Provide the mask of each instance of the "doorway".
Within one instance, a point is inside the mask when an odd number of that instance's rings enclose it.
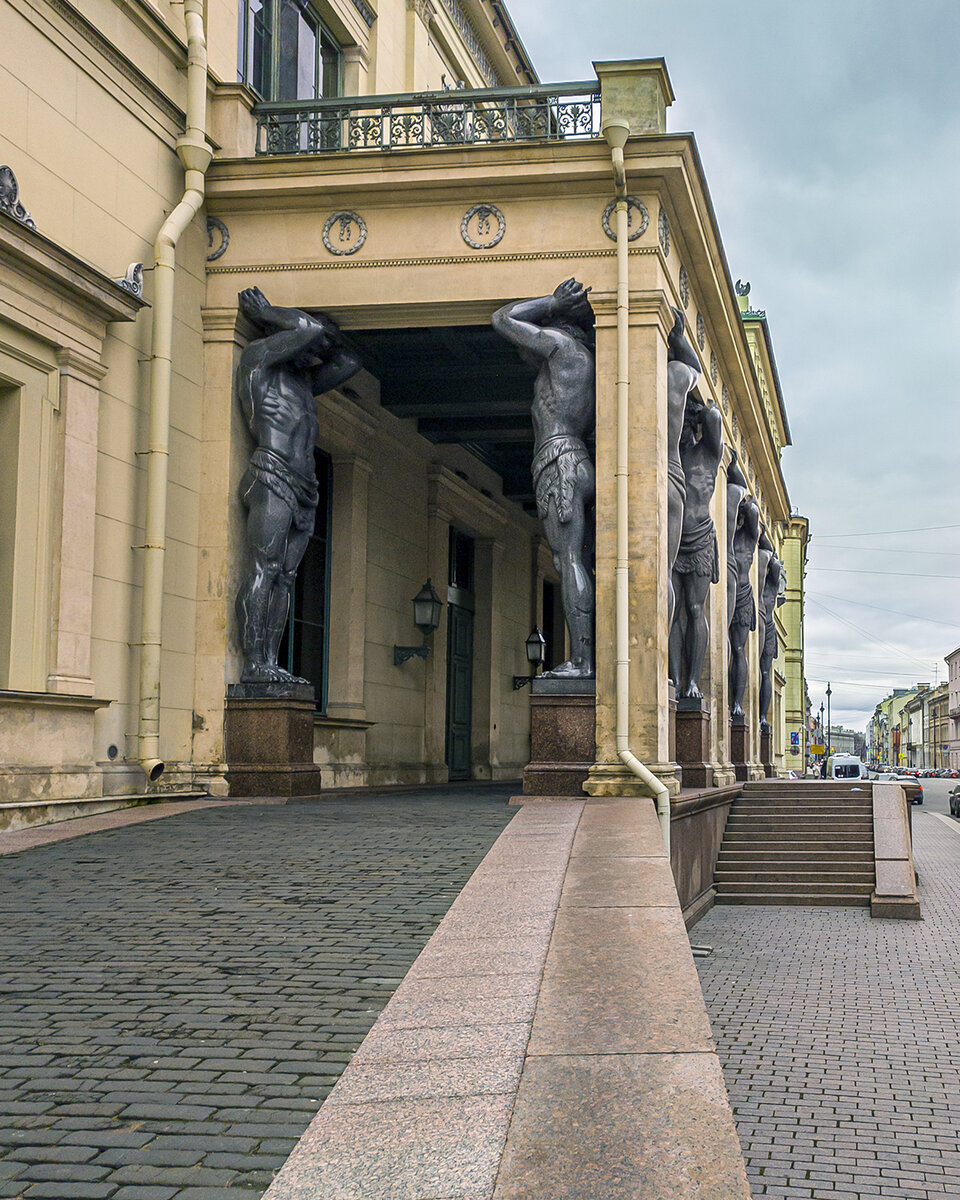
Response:
[[[450,780],[470,779],[472,772],[472,720],[474,600],[474,542],[472,538],[451,526],[449,541],[447,656],[446,760]]]

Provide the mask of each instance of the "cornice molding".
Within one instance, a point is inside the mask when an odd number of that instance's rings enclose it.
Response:
[[[0,266],[34,279],[48,292],[66,299],[78,307],[91,313],[105,323],[134,320],[146,302],[127,291],[112,279],[67,251],[42,234],[0,212]]]
[[[316,260],[296,263],[266,264],[249,264],[207,267],[207,274],[251,274],[293,271],[405,268],[420,266],[456,265],[471,263],[486,264],[492,262],[506,263],[532,261],[607,258],[615,257],[615,248],[552,250],[496,254],[482,252],[472,255],[456,255],[402,258],[354,259],[347,261]],[[659,247],[630,247],[630,256],[660,254]]]

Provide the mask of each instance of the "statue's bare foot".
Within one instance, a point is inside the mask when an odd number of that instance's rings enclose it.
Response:
[[[702,699],[703,697],[701,690],[694,684],[692,683],[682,692],[682,698],[697,699]]]
[[[742,717],[745,715],[741,704],[735,702],[730,711],[730,717]]]
[[[772,730],[770,723],[766,719],[762,719],[760,723],[760,733],[769,735]]]
[[[591,663],[578,663],[572,660],[567,660],[551,670],[543,673],[540,678],[553,678],[560,679],[581,678],[590,679],[594,678],[595,672]]]
[[[259,663],[247,663],[244,667],[241,677],[241,683],[256,683],[275,682],[280,678],[279,669],[268,664]]]
[[[282,668],[277,667],[275,677],[278,681],[286,683],[304,684],[308,684],[311,682],[305,678],[296,676]]]

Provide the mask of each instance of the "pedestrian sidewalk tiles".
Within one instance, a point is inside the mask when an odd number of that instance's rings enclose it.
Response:
[[[925,813],[913,815],[914,847],[923,922],[871,919],[869,909],[715,906],[691,933],[694,943],[713,945],[713,953],[697,963],[754,1195],[795,1200],[960,1200],[960,824]]]

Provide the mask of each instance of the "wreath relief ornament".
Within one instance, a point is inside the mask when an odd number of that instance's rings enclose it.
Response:
[[[635,197],[629,195],[626,199],[628,229],[633,229],[628,235],[628,242],[634,241],[643,235],[649,225],[649,213],[643,202]],[[609,202],[605,208],[602,217],[602,227],[606,236],[616,242],[616,234],[611,225],[611,219],[617,203],[615,198]],[[637,216],[637,223],[634,229],[634,212]]]
[[[327,220],[323,228],[322,237],[323,244],[330,253],[336,256],[347,256],[357,253],[365,242],[367,235],[367,227],[362,217],[355,212],[344,210],[333,213]]]
[[[479,203],[467,210],[460,223],[460,231],[463,241],[469,246],[475,249],[491,249],[500,243],[506,232],[506,224],[504,215],[498,207],[489,203]],[[495,220],[497,229],[492,226]]]
[[[29,228],[36,230],[36,224],[19,199],[19,185],[12,169],[8,164],[0,165],[0,210]]]

